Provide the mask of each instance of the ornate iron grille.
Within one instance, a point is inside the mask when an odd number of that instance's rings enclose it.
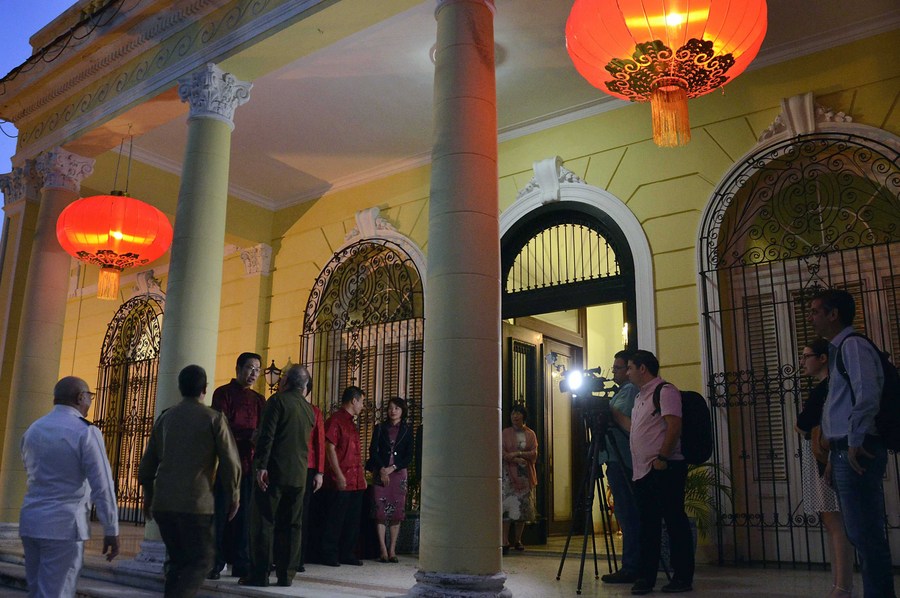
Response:
[[[532,212],[527,220],[520,222],[504,235],[502,242],[503,319],[623,300],[633,307],[634,290],[632,257],[627,243],[619,228],[606,214],[573,202],[559,202],[546,205]],[[634,321],[633,313],[629,313],[629,321]]]
[[[120,307],[108,327],[101,352],[97,390],[96,424],[102,431],[115,482],[120,521],[144,523],[142,489],[138,483],[137,472],[153,423],[158,371],[158,357],[162,325],[163,307],[160,301],[148,296],[139,296],[129,300]]]
[[[313,380],[313,400],[326,417],[339,407],[341,392],[349,385],[357,385],[367,393],[366,407],[357,420],[363,451],[363,460],[367,459],[374,424],[385,418],[388,400],[393,396],[402,396],[408,403],[407,423],[412,427],[417,441],[422,419],[422,382],[424,347],[424,300],[422,282],[415,264],[402,248],[387,240],[359,241],[336,253],[317,278],[307,302],[300,353],[302,362],[309,367]],[[419,479],[418,464],[414,462],[409,469],[408,507],[417,509],[419,498]]]
[[[900,281],[896,266],[900,261],[900,162],[897,151],[881,143],[853,135],[821,134],[799,137],[773,145],[734,168],[714,198],[714,206],[702,224],[700,242],[705,342],[710,361],[708,384],[717,443],[715,460],[731,472],[735,503],[726,505],[720,496],[714,497],[721,514],[718,523],[720,561],[826,565],[825,534],[817,516],[803,513],[799,437],[794,430],[796,415],[813,382],[798,371],[799,350],[814,336],[806,320],[808,298],[819,288],[845,288],[857,298],[857,327],[894,356],[900,352],[900,326],[895,312]],[[894,547],[900,546],[900,471],[896,455],[890,458],[885,487],[889,534]]]

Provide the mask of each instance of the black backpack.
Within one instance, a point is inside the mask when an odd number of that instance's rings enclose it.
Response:
[[[879,410],[875,417],[876,430],[887,449],[896,452],[900,452],[900,375],[897,368],[890,360],[888,354],[882,351],[873,341],[863,334],[854,332],[850,334],[842,341],[837,350],[836,369],[847,380],[851,393],[851,400],[855,405],[855,398],[852,387],[849,383],[849,375],[844,366],[842,354],[842,346],[844,341],[852,336],[861,337],[870,343],[879,354],[884,375],[884,382],[879,404]]]
[[[681,390],[682,408],[681,452],[687,464],[699,465],[706,462],[711,458],[713,450],[713,443],[711,419],[710,412],[704,397],[695,391]],[[668,382],[663,382],[656,387],[653,397],[654,407],[654,414],[660,414],[660,395],[662,388]]]

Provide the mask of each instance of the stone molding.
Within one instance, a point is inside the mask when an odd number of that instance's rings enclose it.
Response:
[[[271,273],[272,251],[272,247],[263,243],[261,243],[251,247],[240,249],[240,256],[245,268],[245,274],[248,276],[269,276]]]
[[[419,570],[415,574],[416,583],[406,595],[407,597],[424,598],[445,598],[449,597],[468,598],[512,598],[512,592],[504,586],[507,576],[503,572],[491,575],[481,575],[450,573],[432,572]]]
[[[535,176],[517,194],[516,201],[536,190],[540,190],[542,204],[560,201],[560,183],[572,183],[587,184],[574,173],[562,166],[562,158],[557,156],[532,163]]]
[[[236,108],[249,100],[252,83],[238,80],[230,73],[225,72],[213,63],[208,63],[202,69],[178,80],[178,93],[182,101],[190,104],[190,119],[201,118],[210,118],[224,122],[233,130],[234,126],[233,118]]]
[[[824,123],[850,123],[854,120],[848,115],[842,112],[836,112],[830,108],[824,107],[816,103],[812,91],[787,98],[781,100],[782,111],[768,128],[758,137],[758,142],[762,143],[779,136],[784,135],[788,137],[810,134],[819,130]]]
[[[38,201],[41,183],[34,160],[26,160],[25,166],[13,168],[11,172],[0,176],[0,190],[4,195],[4,207],[23,200]]]
[[[387,220],[380,216],[380,208],[372,207],[363,210],[357,211],[355,215],[356,227],[350,230],[345,237],[345,243],[334,253],[338,253],[343,249],[359,241],[381,239],[391,241],[405,251],[417,268],[423,285],[423,293],[426,282],[426,259],[420,247],[408,237],[401,233]]]
[[[39,155],[35,161],[35,167],[42,180],[42,189],[53,188],[62,188],[79,194],[81,182],[92,174],[95,160],[76,155],[61,148],[56,148]]]

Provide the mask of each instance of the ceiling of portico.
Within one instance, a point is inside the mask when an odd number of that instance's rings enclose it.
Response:
[[[428,162],[432,143],[432,91],[434,70],[428,54],[436,41],[435,1],[429,0],[290,62],[280,55],[277,68],[270,71],[260,68],[260,48],[250,48],[227,59],[222,65],[239,78],[250,78],[241,71],[252,63],[255,75],[250,101],[235,111],[229,187],[234,196],[271,209],[281,208]],[[576,73],[566,53],[563,32],[572,0],[496,0],[495,34],[498,117],[501,140],[571,119],[624,105],[593,88]],[[769,29],[756,65],[769,64],[900,27],[900,9],[895,0],[815,0],[769,0]],[[141,132],[134,140],[134,159],[173,173],[179,173],[186,142],[186,106],[175,108],[171,92],[161,104],[169,111],[152,130]],[[130,118],[126,113],[109,126],[120,127]],[[276,51],[290,51],[283,42]]]

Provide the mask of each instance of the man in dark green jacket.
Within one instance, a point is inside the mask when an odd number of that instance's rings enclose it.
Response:
[[[294,365],[285,372],[279,385],[279,391],[268,400],[261,418],[253,463],[256,482],[251,513],[251,557],[250,574],[240,580],[241,585],[268,586],[272,554],[279,586],[291,586],[299,559],[301,542],[302,502],[306,483],[309,439],[315,422],[313,409],[303,396],[310,377],[306,366]]]

